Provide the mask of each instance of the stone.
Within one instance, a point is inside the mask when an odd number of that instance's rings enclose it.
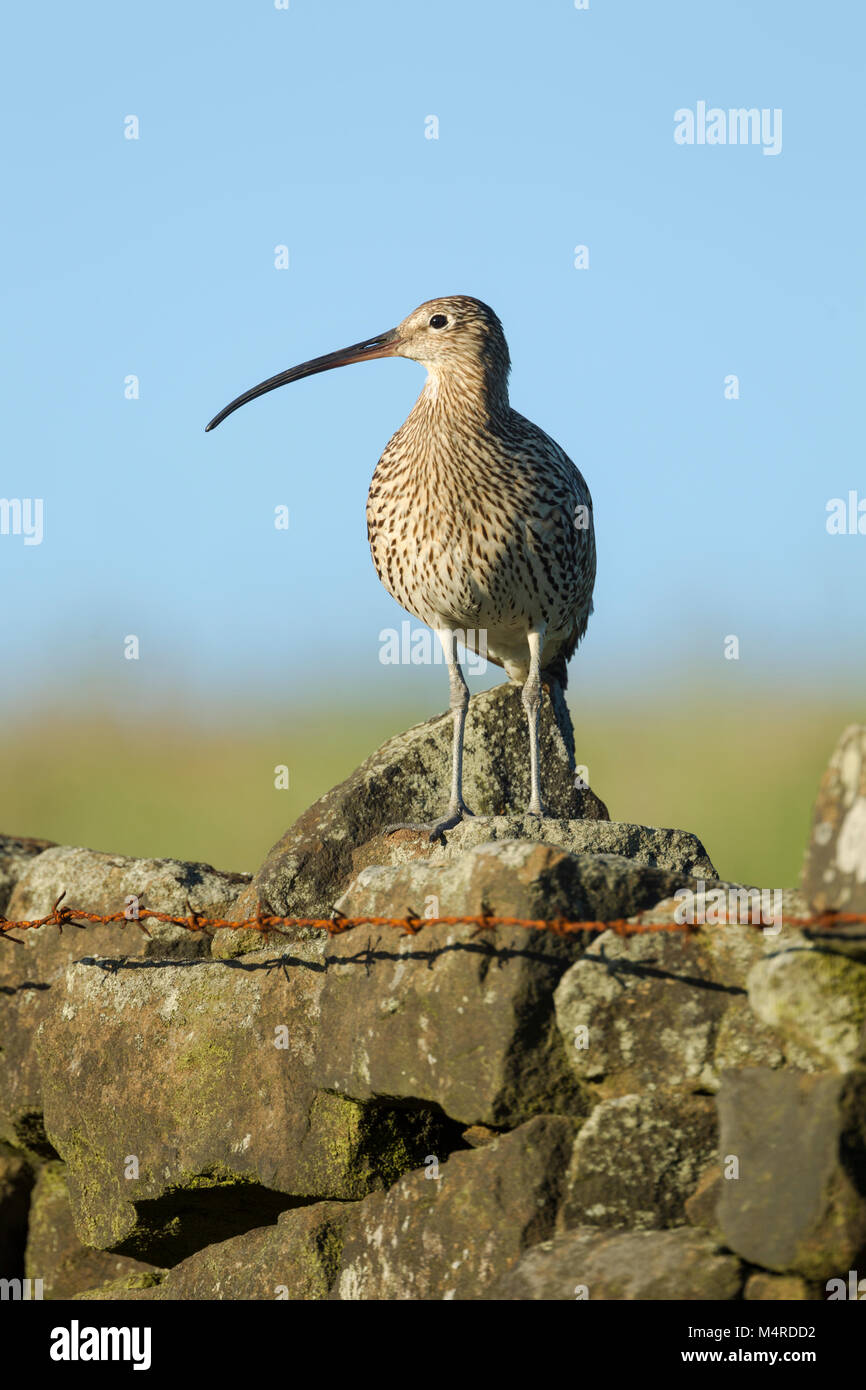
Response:
[[[846,956],[862,963],[866,963],[866,923],[849,923],[838,921],[824,925],[816,924],[803,928],[803,938],[814,948]]]
[[[27,1237],[25,1274],[29,1279],[42,1279],[44,1299],[66,1299],[100,1284],[154,1272],[153,1267],[135,1260],[85,1247],[76,1235],[69,1199],[65,1168],[61,1162],[53,1161],[41,1165],[33,1191]]]
[[[796,913],[808,910],[801,894],[795,890],[769,890],[716,879],[705,883],[694,893],[690,884],[682,884],[691,896],[687,901],[682,895],[664,899],[640,915],[639,922],[684,927],[710,953],[719,979],[729,983],[743,984],[748,968],[769,948],[783,938],[800,941],[801,935],[793,930],[789,919]]]
[[[242,929],[220,928],[211,937],[211,954],[214,959],[224,960],[235,959],[247,954],[269,948],[270,942],[266,934],[254,929]]]
[[[282,1212],[275,1224],[253,1230],[222,1242],[211,1244],[167,1271],[163,1279],[146,1295],[151,1301],[196,1300],[325,1300],[337,1277],[346,1226],[354,1211],[354,1203],[324,1202]]]
[[[329,1297],[336,1300],[475,1300],[487,1297],[490,1284],[514,1265],[527,1248],[552,1235],[565,1170],[573,1141],[573,1124],[561,1117],[539,1116],[489,1144],[469,1153],[455,1153],[438,1169],[438,1177],[428,1177],[428,1170],[407,1174],[390,1190],[367,1197],[351,1214],[346,1229],[337,1279]]]
[[[207,864],[167,859],[138,859],[79,848],[57,846],[43,851],[19,877],[8,905],[7,916],[13,920],[39,918],[49,913],[63,892],[63,905],[103,915],[123,910],[127,896],[136,896],[141,908],[184,917],[192,911],[212,917],[223,916],[251,877],[247,874],[222,872]],[[101,948],[104,932],[117,953],[151,958],[193,958],[209,954],[209,942],[205,936],[183,927],[145,920],[146,934],[135,921],[100,926],[88,923],[81,936],[88,949]],[[57,927],[49,927],[18,933],[27,944],[47,933],[57,937]]]
[[[151,1301],[162,1279],[162,1272],[155,1273],[126,1275],[100,1286],[72,1295],[72,1301]]]
[[[626,856],[603,853],[570,853],[554,843],[515,838],[480,843],[458,855],[441,860],[421,859],[387,867],[371,866],[362,870],[335,904],[336,911],[350,918],[364,916],[403,917],[412,911],[428,918],[489,915],[539,920],[558,918],[576,921],[602,921],[629,917],[658,901],[684,881],[679,871],[641,864]]]
[[[68,1166],[69,1193],[77,1234],[82,1243],[162,1266],[173,1265],[203,1246],[274,1221],[280,1211],[300,1202],[331,1199],[354,1201],[420,1163],[435,1144],[441,1153],[460,1145],[459,1129],[428,1105],[375,1098],[367,1106],[317,1086],[310,1073],[320,1034],[321,995],[326,973],[323,944],[295,943],[287,955],[268,950],[231,961],[80,960],[71,966],[37,1035],[48,1139]]]
[[[473,1148],[482,1147],[500,1137],[500,1132],[489,1127],[481,1125],[468,1126],[463,1132],[461,1136],[464,1143]]]
[[[726,1245],[748,1262],[779,1274],[798,1274],[809,1280],[820,1280],[849,1271],[866,1244],[866,1070],[812,1075],[758,1068],[725,1074],[717,1099],[720,1123],[720,1152],[726,1164],[733,1156],[739,1164],[739,1176],[723,1181],[717,1214]]]
[[[558,1230],[591,1225],[634,1230],[660,1229],[686,1223],[685,1202],[717,1146],[716,1110],[712,1098],[629,1095],[601,1102],[582,1125],[576,1139],[567,1178],[565,1194],[558,1218]]]
[[[5,913],[13,890],[19,878],[31,864],[32,860],[45,850],[54,847],[54,841],[7,835],[0,835],[0,915]]]
[[[700,840],[689,832],[676,829],[661,829],[605,820],[572,820],[516,815],[477,817],[462,822],[446,834],[444,846],[439,840],[431,845],[428,834],[405,829],[377,836],[352,852],[352,863],[355,876],[368,866],[393,866],[421,859],[437,864],[450,862],[483,843],[494,841],[519,840],[550,844],[576,855],[615,856],[627,859],[637,866],[645,866],[670,872],[679,886],[686,886],[693,879],[717,880],[717,874]]]
[[[686,1219],[690,1225],[701,1227],[713,1234],[721,1243],[722,1239],[717,1214],[717,1208],[722,1189],[723,1177],[720,1159],[717,1154],[702,1172],[692,1193],[685,1201],[684,1208]]]
[[[242,907],[253,916],[257,903],[269,914],[325,918],[352,878],[352,852],[395,822],[433,822],[444,814],[449,792],[453,721],[450,713],[426,721],[387,741],[344,781],[312,805],[278,841],[255,876],[253,892],[242,893]],[[528,733],[519,687],[507,684],[472,697],[467,717],[464,759],[464,791],[468,805],[479,815],[503,816],[508,810],[523,810],[529,799]],[[559,696],[555,715],[546,695],[542,707],[540,739],[545,798],[555,818],[608,820],[607,810],[591,790],[576,786],[573,732],[565,701]]]
[[[816,913],[831,910],[855,914],[866,914],[866,725],[851,725],[844,730],[822,779],[816,801],[802,876],[803,891]],[[860,936],[866,934],[866,923],[860,927]]]
[[[595,1301],[725,1301],[739,1298],[743,1276],[739,1260],[721,1249],[708,1233],[685,1228],[668,1231],[613,1233],[583,1226],[534,1245],[515,1267],[492,1284],[487,1297],[498,1300]]]
[[[30,1196],[34,1181],[32,1168],[23,1155],[16,1152],[6,1145],[0,1145],[0,1278],[21,1278],[24,1274],[24,1255],[26,1242]]]
[[[570,854],[552,844],[502,840],[479,845],[457,857],[435,863],[426,859],[363,869],[335,906],[345,917],[401,918],[409,914],[434,919],[415,936],[400,935],[395,927],[357,928],[332,940],[322,1007],[321,1037],[313,1070],[319,1085],[365,1100],[373,1093],[428,1098],[464,1124],[513,1125],[540,1111],[585,1114],[581,1087],[572,1083],[552,1009],[552,992],[562,974],[581,954],[589,933],[561,937],[546,931],[501,926],[482,934],[474,926],[436,923],[438,917],[513,916],[533,920],[561,917],[578,921],[634,912],[670,891],[680,874],[613,855]]]
[[[327,943],[327,975],[322,989],[316,1043],[307,1074],[318,1088],[364,1101],[379,1095],[434,1104],[462,1126],[512,1127],[541,1112],[582,1115],[589,1109],[583,1086],[570,1070],[554,1015],[553,994],[558,980],[581,950],[581,936],[565,937],[527,928],[504,928],[482,933],[470,925],[451,926],[433,923],[408,936],[390,928],[356,927]]]
[[[690,934],[709,987],[725,987],[729,1001],[717,1025],[712,1066],[706,1075],[709,1088],[717,1090],[720,1071],[746,1066],[788,1064],[805,1071],[820,1071],[829,1063],[845,1069],[856,1060],[866,1012],[866,938],[859,943],[840,926],[825,931],[802,926],[812,912],[799,890],[780,891],[781,909],[772,924],[756,928],[736,919],[737,895],[755,894],[762,891],[720,882],[714,888],[727,892],[730,921],[700,926]],[[639,922],[673,923],[682,905],[671,898],[640,914]],[[764,889],[765,919],[772,920],[776,905]],[[708,884],[707,892],[696,897],[696,906],[705,910],[714,889]]]
[[[831,1066],[845,1072],[855,1065],[866,1016],[866,964],[833,951],[808,947],[806,940],[800,945],[786,945],[755,963],[747,977],[749,1004],[758,1018],[797,1046],[797,1061],[806,1053],[816,1060],[811,1068]]]
[[[775,1275],[760,1271],[754,1271],[747,1279],[743,1294],[744,1301],[815,1301],[817,1297],[805,1280],[795,1275]]]
[[[788,1064],[807,1071],[826,1069],[826,1055],[798,1043],[795,1026],[786,1027],[780,1012],[763,1007],[756,984],[778,967],[767,964],[777,957],[812,963],[795,966],[793,974],[814,972],[831,981],[831,992],[844,976],[845,995],[831,1000],[824,985],[816,992],[815,1010],[826,1008],[820,1023],[813,1010],[811,1027],[829,1041],[842,1028],[838,1041],[839,1056],[855,1056],[860,1015],[860,963],[833,952],[836,964],[818,965],[829,954],[813,946],[799,929],[784,921],[798,896],[784,892],[781,922],[760,928],[735,921],[673,929],[681,903],[668,898],[634,918],[638,925],[656,925],[659,929],[628,937],[609,932],[597,937],[559,983],[556,996],[557,1015],[573,1069],[606,1096],[622,1095],[657,1086],[717,1092],[722,1072],[746,1066]],[[733,894],[738,886],[720,883],[717,888]]]
[[[352,1203],[326,1202],[282,1212],[276,1223],[203,1248],[169,1270],[157,1286],[128,1292],[116,1285],[92,1291],[94,1297],[164,1300],[270,1299],[351,1301],[485,1299],[489,1285],[513,1266],[527,1249],[552,1233],[574,1132],[573,1123],[561,1117],[540,1116],[478,1149],[438,1156],[432,1151],[423,1168],[406,1174],[388,1189]]]
[[[583,1081],[595,1083],[604,1097],[640,1093],[653,1088],[716,1089],[720,1083],[715,1063],[716,1043],[726,1011],[737,1003],[747,1009],[744,987],[714,981],[712,958],[703,941],[682,932],[663,931],[625,937],[609,931],[600,935],[561,979],[555,993],[556,1015],[571,1067]]]
[[[209,954],[209,937],[178,927],[151,921],[148,937],[133,920],[123,924],[64,925],[62,932],[52,925],[12,933],[22,944],[0,941],[0,992],[6,1004],[0,1016],[0,1137],[41,1157],[56,1157],[44,1134],[40,1080],[34,1045],[35,1031],[50,1012],[52,999],[70,963],[86,955],[121,955],[137,959],[193,958]],[[77,848],[51,847],[31,857],[19,876],[5,912],[10,920],[33,920],[49,914],[61,893],[66,890],[64,904],[102,915],[121,910],[128,894],[138,896],[142,907],[181,916],[191,910],[221,917],[249,876],[222,873],[207,865],[171,860],[139,860]]]
[[[775,942],[795,949],[811,946],[866,962],[866,926],[839,922],[823,925],[817,920],[810,904],[800,889],[771,890],[718,881],[706,883],[705,890],[694,897],[694,911],[701,910],[707,918],[706,928],[699,934],[712,946],[720,964],[727,959],[730,974],[741,983],[744,973],[762,951],[772,950]],[[651,912],[642,914],[640,920],[659,922],[682,920],[683,902],[669,899],[656,905]],[[714,901],[720,890],[726,895],[724,907]],[[754,925],[748,924],[750,910],[754,915]]]

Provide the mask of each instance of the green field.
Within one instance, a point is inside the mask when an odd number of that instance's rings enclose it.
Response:
[[[209,862],[222,869],[253,871],[294,817],[390,735],[427,716],[430,710],[287,710],[284,716],[239,714],[216,728],[179,715],[129,726],[106,715],[75,716],[48,711],[5,723],[0,740],[1,830],[136,856],[167,856]],[[588,764],[592,786],[607,803],[613,819],[688,829],[702,838],[721,876],[770,887],[792,886],[798,879],[818,780],[842,728],[863,715],[848,703],[790,704],[780,695],[753,697],[736,708],[699,697],[681,697],[678,704],[574,706],[579,761]],[[290,767],[290,790],[274,789],[274,765]]]

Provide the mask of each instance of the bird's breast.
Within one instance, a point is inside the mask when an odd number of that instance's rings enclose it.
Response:
[[[543,447],[524,449],[499,437],[407,429],[412,417],[387,447],[372,478],[367,506],[368,532],[374,564],[384,586],[403,607],[433,627],[448,622],[457,627],[488,630],[490,642],[519,643],[530,627],[543,624],[551,631],[570,631],[586,622],[596,564],[589,497],[580,474],[558,448],[537,432],[556,452],[547,458]],[[589,506],[589,528],[576,525],[576,509],[584,495]]]

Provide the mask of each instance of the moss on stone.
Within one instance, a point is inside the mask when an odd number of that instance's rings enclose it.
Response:
[[[840,954],[816,949],[787,950],[769,956],[754,966],[748,977],[749,1001],[758,1017],[808,1054],[845,1072],[853,1065],[866,1017],[866,965]]]
[[[359,1200],[372,1191],[389,1187],[405,1173],[423,1165],[429,1154],[434,1153],[442,1162],[453,1149],[465,1147],[460,1134],[460,1126],[449,1120],[437,1106],[396,1104],[385,1100],[362,1103],[333,1092],[322,1091],[317,1094],[311,1107],[309,1139],[305,1145],[305,1183],[327,1199]]]
[[[73,1301],[105,1301],[122,1300],[126,1294],[159,1288],[167,1273],[166,1269],[126,1275],[94,1288],[79,1293],[73,1296]]]

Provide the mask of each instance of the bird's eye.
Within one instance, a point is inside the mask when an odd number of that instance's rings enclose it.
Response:
[[[435,329],[440,329],[446,326],[448,321],[446,316],[442,314],[437,314],[432,316],[429,322],[431,327]]]

